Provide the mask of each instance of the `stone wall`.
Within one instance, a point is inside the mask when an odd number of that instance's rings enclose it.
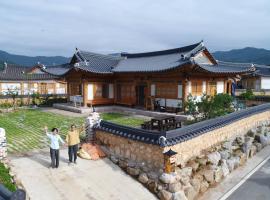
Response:
[[[205,133],[200,136],[194,138],[185,142],[180,143],[173,146],[169,146],[164,149],[169,150],[170,148],[178,153],[177,156],[177,163],[182,164],[186,163],[191,158],[201,155],[204,151],[225,141],[230,140],[238,136],[244,135],[250,130],[257,127],[262,124],[270,121],[270,110],[262,113],[256,114],[246,118],[242,119],[231,124],[215,130]]]
[[[114,156],[117,160],[118,159],[132,163],[132,162],[137,164],[138,165],[143,165],[151,170],[155,171],[163,168],[164,161],[163,156],[163,148],[156,145],[147,144],[142,142],[136,141],[106,133],[107,132],[97,130],[95,136],[98,141],[102,144],[106,146],[108,151],[109,151],[110,156]]]
[[[7,154],[7,143],[5,133],[5,129],[1,128],[0,129],[0,160],[4,160],[2,159],[6,158]]]

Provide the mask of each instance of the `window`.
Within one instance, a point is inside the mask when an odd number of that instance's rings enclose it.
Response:
[[[97,98],[109,98],[109,84],[96,84],[95,87],[95,93],[94,97]]]
[[[191,82],[192,90],[192,96],[201,96],[202,94],[202,82],[200,81],[193,81]]]

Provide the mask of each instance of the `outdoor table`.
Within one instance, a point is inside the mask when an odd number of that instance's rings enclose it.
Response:
[[[161,115],[163,116],[158,116],[151,119],[151,125],[152,129],[158,129],[160,131],[167,129],[166,127],[171,126],[173,126],[175,123],[175,117],[173,116],[167,116]]]

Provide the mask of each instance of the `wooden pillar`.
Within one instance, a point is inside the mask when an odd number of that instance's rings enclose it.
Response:
[[[87,91],[87,85],[86,81],[84,81],[82,82],[83,92],[83,106],[86,107],[87,107],[87,94],[88,96]]]
[[[22,82],[20,82],[20,93],[21,91],[20,95],[24,95],[24,83]]]
[[[0,95],[2,95],[2,83],[0,83]]]

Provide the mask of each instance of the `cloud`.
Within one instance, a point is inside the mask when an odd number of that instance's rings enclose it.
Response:
[[[191,0],[187,1],[179,0],[147,0],[126,1],[122,0],[101,0],[97,1],[89,0],[19,0],[0,1],[0,49],[15,53],[27,55],[59,55],[70,56],[73,52],[75,47],[91,51],[103,53],[110,53],[123,51],[136,52],[156,50],[172,48],[197,42],[203,39],[210,50],[223,50],[248,46],[253,46],[265,48],[270,48],[270,16],[269,12],[270,4],[269,0],[241,0],[237,1],[229,0]]]

